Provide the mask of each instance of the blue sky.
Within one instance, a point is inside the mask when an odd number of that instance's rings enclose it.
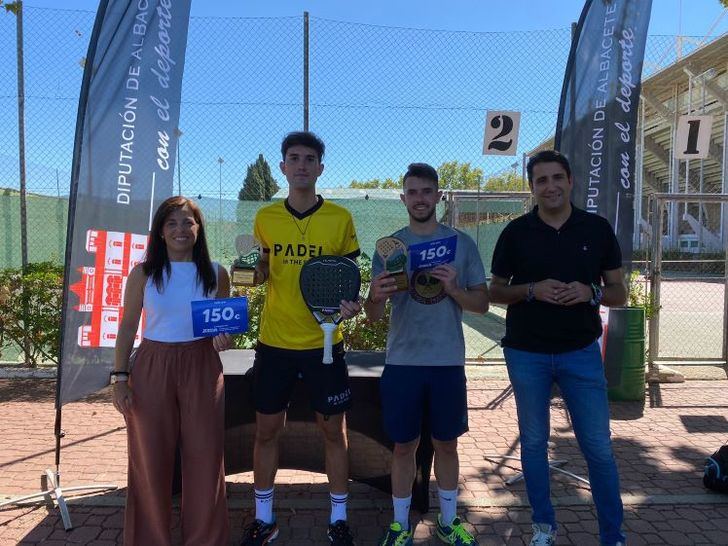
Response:
[[[284,181],[277,168],[279,142],[284,132],[300,128],[301,111],[300,54],[301,12],[308,9],[312,18],[311,127],[327,141],[326,169],[319,183],[324,187],[347,186],[352,179],[397,177],[409,161],[426,161],[436,165],[451,160],[473,163],[487,174],[505,170],[521,158],[481,156],[484,115],[489,108],[522,111],[520,154],[552,134],[568,48],[570,23],[577,20],[584,2],[577,0],[450,0],[443,11],[443,2],[326,0],[247,1],[193,0],[183,91],[181,156],[183,193],[218,197],[221,181],[223,198],[235,199],[247,165],[263,152],[280,184]],[[89,0],[26,0],[26,61],[28,190],[55,194],[57,172],[62,195],[67,192],[77,101],[81,75],[79,61],[85,54],[97,2]],[[718,0],[654,0],[647,59],[653,62],[669,58],[674,40],[666,35],[704,36],[723,11]],[[14,24],[12,16],[0,14],[0,186],[17,187]],[[713,36],[728,31],[728,15],[712,31]],[[225,158],[221,177],[217,157]]]
[[[192,0],[192,15],[234,17],[273,17],[298,15],[305,10],[318,17],[370,24],[447,30],[486,31],[504,31],[561,28],[577,20],[584,2],[580,0],[510,0],[506,2],[499,0],[450,0],[445,3],[432,0],[368,0],[364,2],[345,0]],[[650,29],[652,34],[705,35],[710,26],[723,10],[717,0],[653,0],[653,11]],[[95,11],[99,2],[91,0],[25,0],[25,6],[90,10]],[[721,28],[724,33],[728,28],[728,21],[723,21]]]

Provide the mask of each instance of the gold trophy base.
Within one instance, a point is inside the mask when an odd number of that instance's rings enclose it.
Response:
[[[409,286],[408,277],[406,271],[397,272],[391,273],[391,277],[395,279],[396,292],[408,290]]]
[[[231,270],[231,284],[235,286],[255,286],[255,269],[242,268],[233,266]]]

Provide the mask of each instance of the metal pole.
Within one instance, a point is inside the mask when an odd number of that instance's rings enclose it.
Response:
[[[723,339],[722,356],[728,368],[728,224],[728,214],[726,214],[726,202],[721,203],[721,233],[725,258],[724,263],[724,297],[723,320]],[[722,159],[723,163],[722,176],[722,191],[724,195],[728,192],[728,143],[728,116],[728,106],[724,114],[723,155]]]
[[[480,209],[481,185],[479,181],[478,185],[476,199],[476,246],[480,252],[480,241],[479,237],[480,231]]]
[[[688,101],[687,114],[691,115],[693,111],[692,99],[693,91],[693,79],[692,75],[689,75],[688,90]],[[689,194],[689,185],[690,163],[689,159],[685,159],[685,194]],[[688,207],[689,203],[685,202],[683,209],[683,215],[687,215],[688,211]],[[677,108],[677,100],[675,104]],[[678,248],[679,250],[679,243]]]
[[[303,125],[304,131],[309,131],[309,13],[305,10],[304,13],[303,57],[303,116],[304,114]]]
[[[704,243],[703,238],[703,229],[704,215],[703,213],[705,205],[702,203],[698,203],[698,223],[701,228],[698,233],[698,247],[700,252],[702,252]],[[704,193],[704,160],[700,158],[699,169],[699,186],[698,193]],[[705,77],[706,77],[704,72],[702,76],[701,101],[702,102],[701,109],[701,114],[705,114],[706,98]]]
[[[577,63],[574,62],[570,71],[570,80],[569,84],[571,91],[569,94],[570,101],[569,108],[569,118],[568,122],[573,131],[576,126],[576,95],[575,91],[576,87],[576,77],[577,79],[576,69]],[[575,51],[578,44],[574,44],[574,41],[577,37],[578,24],[576,22],[572,22],[571,27],[571,36],[572,48],[573,46]]]
[[[678,30],[676,38],[676,60],[679,61],[682,57],[682,45],[683,37],[681,36],[682,24],[682,0],[679,0],[678,5]]]
[[[63,252],[64,248],[63,229],[64,224],[63,219],[63,207],[60,195],[60,188],[59,171],[56,167],[55,171],[56,177],[57,196],[56,207],[56,218],[58,229],[58,240],[59,260],[62,260]]]
[[[221,157],[218,157],[219,169],[219,189],[218,212],[218,219],[216,232],[217,244],[216,243],[218,257],[219,259],[222,257],[221,248],[221,236],[222,214],[222,166],[225,160]]]
[[[662,216],[663,200],[652,197],[650,203],[650,209],[652,216],[652,259],[650,262],[650,287],[651,299],[653,306],[653,310],[651,318],[649,322],[649,354],[648,371],[650,376],[657,372],[657,368],[655,362],[658,357],[659,351],[660,288],[661,274],[662,230],[663,225]]]
[[[645,131],[644,127],[645,121],[645,105],[644,101],[640,100],[639,107],[639,128],[638,139],[639,139],[635,178],[636,180],[636,192],[633,232],[633,244],[636,249],[642,249],[642,210],[644,195],[643,195],[644,153],[644,139]]]
[[[27,270],[28,262],[27,234],[26,185],[25,140],[24,107],[25,105],[24,90],[24,55],[23,32],[23,9],[22,2],[18,2],[18,6],[16,14],[16,39],[17,61],[17,88],[18,122],[19,172],[21,239],[21,261],[23,273]]]
[[[728,146],[726,138],[728,138],[728,107],[727,105],[724,114],[723,150],[722,189],[722,193],[724,194],[728,193]],[[724,202],[721,206],[720,234],[724,249],[728,249],[728,216],[725,203]],[[728,277],[728,270],[726,270],[726,274]]]
[[[180,142],[183,132],[177,127],[174,131],[177,140],[176,145],[176,151],[177,159],[176,157],[177,167],[177,171],[178,195],[182,196],[181,181],[181,174],[180,151]]]
[[[679,94],[677,83],[674,87],[674,102],[675,106],[671,134],[671,141],[670,158],[671,162],[670,185],[670,193],[679,193],[679,161],[676,157],[676,135],[679,116],[678,100]],[[668,245],[672,247],[677,245],[678,237],[679,223],[678,219],[679,209],[678,204],[671,201],[668,205]]]
[[[527,190],[527,184],[526,180],[527,176],[527,154],[524,152],[522,155],[522,177],[521,188],[522,192]]]
[[[180,140],[178,137],[177,142],[176,150],[177,154],[177,169],[178,195],[180,196],[182,195],[181,184],[181,177],[180,154]]]
[[[21,263],[23,276],[28,271],[27,213],[26,174],[25,149],[25,134],[24,111],[25,104],[24,87],[24,56],[23,33],[23,9],[22,0],[17,3],[16,20],[17,79],[18,127],[19,176],[20,196],[20,219],[21,241]],[[27,330],[23,340],[24,360],[26,366],[30,364],[30,341]],[[24,323],[26,323],[29,312],[29,303],[24,295],[22,300]]]

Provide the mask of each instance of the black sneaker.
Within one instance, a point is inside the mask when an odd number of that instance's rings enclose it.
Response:
[[[331,544],[335,546],[355,546],[351,532],[347,523],[345,520],[339,520],[329,525],[327,535]]]
[[[256,519],[245,528],[241,546],[260,546],[268,544],[277,538],[279,530],[275,521],[269,524],[266,523],[258,519]]]

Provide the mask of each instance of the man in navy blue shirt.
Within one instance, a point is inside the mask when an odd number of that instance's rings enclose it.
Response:
[[[625,543],[622,531],[623,510],[619,489],[619,478],[611,447],[606,379],[597,340],[602,332],[598,306],[619,306],[625,303],[627,294],[622,267],[621,252],[613,230],[605,218],[577,209],[570,201],[573,180],[567,158],[556,151],[544,151],[532,156],[527,166],[529,186],[537,204],[533,211],[510,222],[501,234],[494,250],[492,265],[491,302],[507,304],[506,334],[502,341],[506,362],[516,401],[521,442],[521,459],[532,515],[534,534],[530,546],[549,546],[555,543],[557,525],[550,495],[547,444],[549,436],[549,408],[552,383],[558,384],[570,415],[576,437],[587,463],[591,488],[599,522],[601,544],[611,546]]]

